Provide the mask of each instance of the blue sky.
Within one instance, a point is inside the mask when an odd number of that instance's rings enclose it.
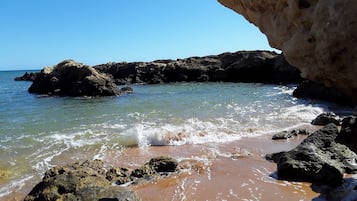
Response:
[[[38,69],[56,64],[65,59],[73,59],[79,62],[91,65],[109,62],[132,61],[150,61],[158,59],[173,59],[222,53],[228,51],[266,49],[271,50],[266,38],[255,26],[246,21],[243,17],[224,7],[215,0],[80,0],[0,0],[0,70],[31,69]]]

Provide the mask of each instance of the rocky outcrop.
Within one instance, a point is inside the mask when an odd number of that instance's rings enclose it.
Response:
[[[345,105],[352,105],[354,104],[350,97],[349,97],[345,94],[336,88],[334,87],[327,87],[323,84],[314,82],[307,80],[306,80],[299,84],[298,86],[293,92],[293,96],[299,98],[317,99],[320,100],[332,102]]]
[[[134,192],[125,188],[117,186],[112,186],[105,176],[105,172],[102,161],[96,160],[94,161],[86,161],[82,164],[76,163],[63,166],[59,166],[52,168],[46,172],[42,181],[34,187],[30,193],[26,197],[24,201],[41,201],[64,200],[73,201],[77,200],[96,201],[100,200],[137,201],[141,200],[138,195]]]
[[[282,179],[298,181],[306,181],[320,183],[333,186],[341,184],[343,180],[343,173],[351,173],[357,171],[357,155],[346,146],[335,141],[336,138],[339,132],[337,126],[334,124],[329,124],[323,128],[309,135],[302,143],[292,150],[285,152],[281,152],[267,156],[268,159],[273,160],[277,163],[278,177]]]
[[[178,163],[173,159],[169,157],[158,157],[152,159],[141,167],[131,171],[124,167],[112,167],[107,171],[105,170],[103,162],[99,160],[92,160],[86,161],[81,164],[77,163],[54,167],[48,170],[40,183],[35,186],[30,193],[26,196],[25,201],[41,201],[64,200],[73,201],[77,200],[90,201],[106,200],[129,201],[137,201],[141,200],[135,192],[119,185],[124,184],[133,185],[160,178],[176,171]]]
[[[174,82],[203,82],[207,81],[238,82],[282,83],[298,83],[302,81],[299,70],[287,63],[283,55],[279,55],[274,52],[266,51],[240,51],[233,53],[225,53],[216,55],[201,57],[192,57],[184,59],[170,60],[158,60],[151,62],[135,62],[129,63],[125,62],[119,63],[110,63],[94,66],[98,71],[111,75],[117,84],[147,83],[152,84]]]
[[[29,89],[29,92],[32,93],[52,95],[63,96],[106,96],[119,95],[120,92],[117,86],[112,80],[112,79],[105,74],[99,72],[93,68],[76,62],[72,60],[66,60],[53,67],[48,67],[43,69],[36,77]]]
[[[267,37],[271,46],[276,48],[282,50],[288,62],[300,69],[304,78],[323,83],[328,86],[335,86],[357,101],[357,61],[356,57],[357,53],[357,1],[353,0],[334,0],[330,1],[318,0],[217,0],[222,4],[241,14],[250,22],[256,25]]]
[[[92,66],[96,71],[107,74],[108,78],[105,78],[109,83],[109,77],[117,84],[121,85],[139,83],[153,84],[177,82],[204,82],[208,81],[215,82],[254,82],[279,84],[292,83],[300,83],[302,79],[300,75],[300,71],[286,61],[284,55],[269,51],[239,51],[232,53],[227,52],[223,54],[200,57],[191,57],[183,59],[171,60],[158,60],[150,62],[129,62],[114,63],[114,62]],[[47,68],[40,73],[33,73],[33,77],[40,77],[30,90],[39,93],[49,93],[53,94],[57,93],[53,89],[58,76],[51,81],[51,77],[46,74],[51,74],[53,70]],[[57,66],[69,65],[83,67],[84,65],[69,60],[60,63],[54,68],[63,68]],[[28,79],[29,75],[26,73],[21,77],[16,78],[16,80]],[[42,85],[48,85],[52,89],[43,88]],[[86,66],[84,68],[89,68],[93,71],[92,67]],[[41,87],[37,90],[39,84]]]
[[[323,113],[319,115],[314,119],[313,119],[311,123],[312,125],[323,126],[327,125],[331,123],[335,124],[335,125],[339,126],[341,121],[339,116],[332,112],[326,112],[328,113]]]
[[[31,72],[32,73],[25,72],[25,74],[21,76],[17,77],[14,78],[15,81],[34,81],[36,78],[38,74],[39,73],[35,73]]]

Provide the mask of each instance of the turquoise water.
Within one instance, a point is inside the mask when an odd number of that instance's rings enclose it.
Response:
[[[286,86],[239,83],[187,83],[152,85],[133,85],[134,93],[117,97],[76,98],[62,97],[49,97],[30,94],[26,91],[32,82],[15,82],[12,78],[22,75],[24,71],[0,72],[0,197],[10,193],[12,188],[21,188],[20,183],[36,174],[40,175],[55,163],[55,158],[68,153],[71,159],[87,154],[94,158],[103,158],[107,150],[120,149],[135,146],[140,148],[148,146],[179,146],[185,144],[223,143],[239,139],[244,136],[255,136],[262,135],[307,124],[319,113],[332,109],[345,110],[337,106],[309,100],[298,100],[290,96],[295,86]]]

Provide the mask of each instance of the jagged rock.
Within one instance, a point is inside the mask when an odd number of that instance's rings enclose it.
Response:
[[[329,124],[323,128],[311,134],[299,145],[295,148],[289,151],[267,156],[267,158],[276,162],[277,163],[278,177],[282,179],[300,181],[306,181],[320,183],[333,186],[341,184],[343,180],[343,173],[351,173],[357,170],[357,155],[346,146],[335,142],[335,140],[338,134],[338,130],[337,126],[333,124]]]
[[[250,22],[256,25],[267,37],[271,46],[278,49],[282,50],[288,62],[301,70],[303,77],[314,81],[323,83],[327,86],[333,86],[340,89],[357,102],[357,62],[356,58],[357,52],[357,0],[332,0],[328,1],[322,0],[217,0],[222,4],[241,14]]]
[[[294,90],[293,95],[294,96],[298,98],[305,98],[316,99],[320,100],[333,102],[346,105],[354,105],[349,97],[339,90],[333,87],[327,87],[323,84],[310,81],[307,80],[298,85],[298,87]]]
[[[212,81],[235,82],[251,82],[274,83],[296,83],[301,82],[301,78],[299,70],[287,63],[283,55],[279,55],[274,52],[266,51],[240,51],[232,53],[226,53],[202,57],[192,57],[184,59],[170,60],[158,60],[151,62],[135,62],[129,63],[125,62],[119,63],[110,63],[94,66],[97,70],[111,75],[117,84],[145,83],[152,84],[174,82],[201,82]]]
[[[326,112],[328,113],[323,113],[319,115],[313,120],[312,120],[311,124],[313,125],[324,126],[329,124],[332,123],[338,126],[339,124],[340,126],[340,118],[335,113],[331,112]]]
[[[94,68],[76,62],[72,60],[66,60],[53,67],[49,68],[44,68],[37,76],[30,87],[28,92],[32,93],[52,95],[65,96],[106,96],[119,95],[120,91],[112,79],[105,74],[97,72]]]
[[[344,144],[350,148],[352,150],[357,153],[357,119],[356,115],[352,115],[352,116],[347,117],[342,120],[341,129],[341,131],[336,140],[338,142]]]
[[[52,168],[46,172],[42,181],[34,187],[30,193],[26,196],[25,201],[41,201],[64,200],[68,201],[83,200],[88,201],[109,200],[128,201],[126,200],[137,201],[141,200],[135,192],[118,186],[112,186],[110,182],[105,177],[105,171],[103,167],[103,162],[98,160],[86,161],[82,164],[76,163],[63,166],[59,166]]]
[[[34,81],[36,78],[38,74],[39,73],[34,73],[30,72],[32,73],[25,72],[25,74],[19,77],[15,77],[14,80],[17,81]]]

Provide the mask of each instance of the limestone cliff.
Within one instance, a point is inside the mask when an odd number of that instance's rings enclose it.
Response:
[[[357,5],[357,0],[217,0],[222,4],[241,14],[250,22],[256,25],[267,37],[271,46],[278,49],[282,50],[288,62],[300,69],[303,77],[315,81],[324,83],[328,86],[334,86],[341,89],[350,96],[357,102]]]

